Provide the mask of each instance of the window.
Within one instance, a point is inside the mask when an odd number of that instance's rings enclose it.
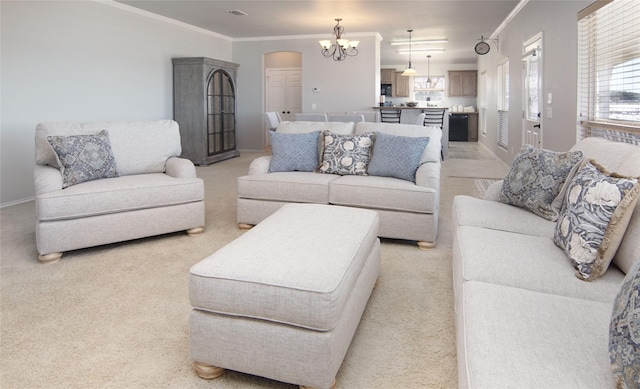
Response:
[[[417,76],[413,77],[414,83],[414,101],[429,101],[433,102],[435,101],[439,102],[443,101],[444,95],[445,76],[433,76],[429,77]],[[427,81],[430,77],[430,82]]]
[[[601,136],[619,141],[640,144],[640,2],[636,0],[616,0],[612,2],[604,1],[597,1],[578,14],[578,139],[593,136]]]
[[[509,100],[509,60],[508,58],[499,63],[497,71],[498,75],[498,100],[497,98],[498,122],[497,141],[498,145],[507,148],[508,144],[508,122]]]

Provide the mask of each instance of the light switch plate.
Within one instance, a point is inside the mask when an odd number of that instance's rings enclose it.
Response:
[[[552,104],[552,93],[548,93],[547,96],[547,104]]]
[[[548,118],[552,118],[552,108],[550,107],[546,107],[546,117]]]

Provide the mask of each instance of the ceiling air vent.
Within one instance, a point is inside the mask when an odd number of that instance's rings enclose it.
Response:
[[[238,16],[244,16],[248,15],[248,14],[240,10],[225,10],[226,13],[232,14]]]

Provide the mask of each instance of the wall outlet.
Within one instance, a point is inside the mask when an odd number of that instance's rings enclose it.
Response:
[[[316,107],[316,103],[312,103],[311,106],[312,110],[316,110],[317,106]]]

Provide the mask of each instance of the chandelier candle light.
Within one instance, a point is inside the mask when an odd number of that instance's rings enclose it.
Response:
[[[413,30],[411,29],[407,30],[408,33],[409,31],[409,59],[408,66],[401,75],[402,76],[412,76],[416,74],[416,70],[412,67],[411,58],[411,48],[412,50],[411,41],[411,34]]]
[[[333,34],[335,37],[335,44],[330,40],[320,40],[319,42],[322,47],[322,53],[324,57],[328,58],[332,57],[334,61],[343,61],[349,56],[356,56],[358,53],[357,47],[360,42],[358,41],[350,41],[344,38],[343,39],[344,27],[339,24],[342,19],[336,18],[337,23],[333,29]]]

